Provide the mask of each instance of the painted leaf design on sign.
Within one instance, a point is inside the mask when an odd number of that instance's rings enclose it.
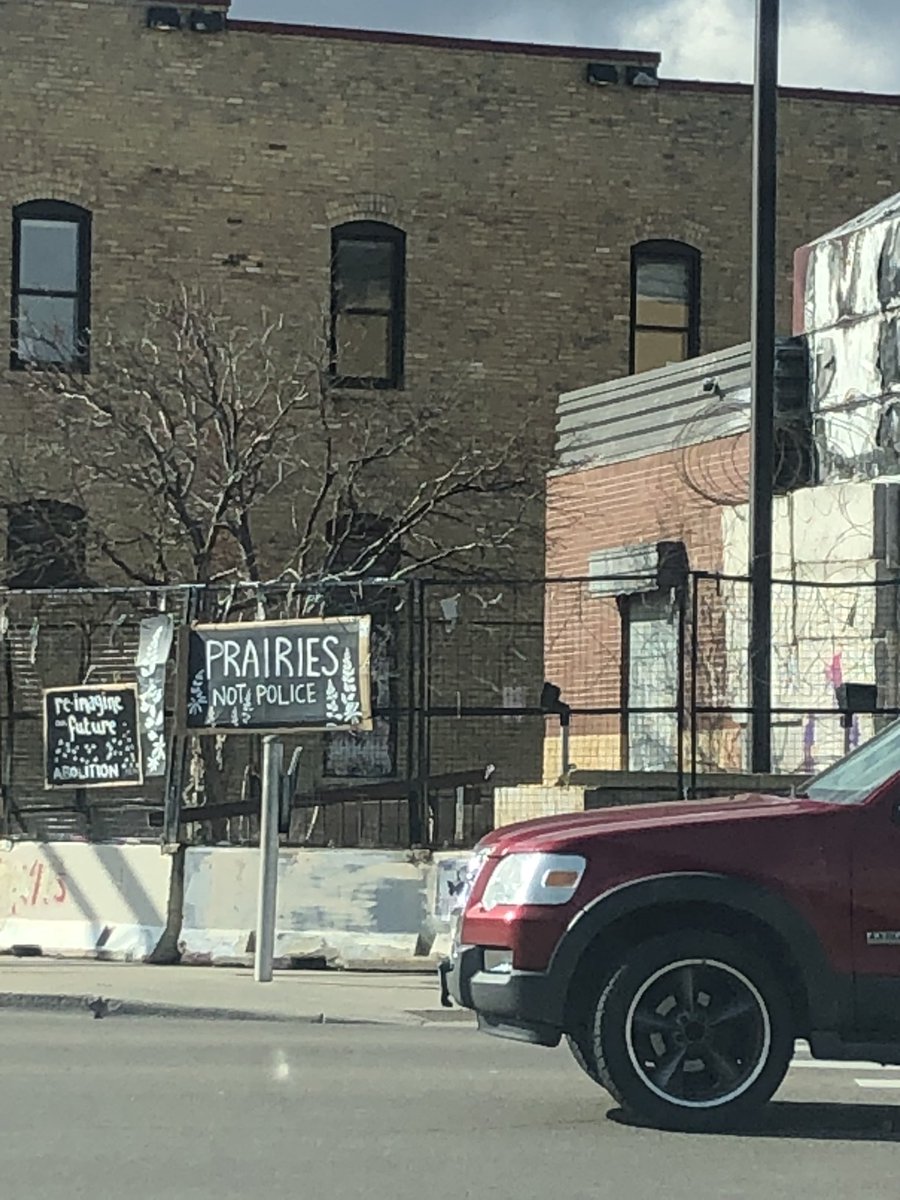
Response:
[[[356,724],[360,722],[361,716],[356,675],[351,653],[348,646],[344,651],[341,674],[341,693],[342,715],[343,722],[349,724]]]
[[[208,702],[205,685],[205,671],[201,669],[194,676],[191,682],[188,703],[188,710],[191,715],[196,716],[202,714],[206,709]]]

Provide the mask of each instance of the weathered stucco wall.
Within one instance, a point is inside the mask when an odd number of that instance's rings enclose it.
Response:
[[[879,683],[883,696],[892,685],[884,670],[892,651],[891,633],[882,620],[878,589],[871,586],[879,574],[874,551],[875,525],[875,491],[869,483],[843,483],[802,490],[775,500],[773,577],[777,579],[773,599],[773,707],[800,711],[775,715],[773,733],[773,768],[779,771],[806,773],[838,758],[844,751],[844,733],[837,715],[835,686],[842,682]],[[720,594],[725,621],[730,703],[737,708],[747,706],[748,587],[723,584]],[[725,573],[743,574],[748,557],[748,520],[747,505],[724,512]],[[849,742],[872,735],[872,718],[858,717]],[[735,723],[745,732],[746,719],[738,716]],[[808,710],[834,710],[834,716]]]

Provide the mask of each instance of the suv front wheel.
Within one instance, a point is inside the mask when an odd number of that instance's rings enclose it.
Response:
[[[782,984],[760,959],[731,938],[711,933],[686,931],[653,939],[633,949],[611,979],[597,1004],[594,1025],[594,1052],[599,1079],[629,1115],[664,1128],[698,1132],[727,1128],[767,1102],[782,1082],[790,1062],[795,1037],[791,1009]]]

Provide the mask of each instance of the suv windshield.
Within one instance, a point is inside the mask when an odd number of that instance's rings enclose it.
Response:
[[[812,799],[832,803],[851,804],[860,803],[900,770],[900,719],[891,723],[877,735],[816,777],[805,787],[803,794]]]

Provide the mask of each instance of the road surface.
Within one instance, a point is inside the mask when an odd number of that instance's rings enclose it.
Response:
[[[328,1025],[294,1026],[136,1018],[93,1020],[86,1016],[2,1012],[3,1079],[0,1098],[2,1196],[48,1200],[265,1200],[292,1196],[339,1200],[482,1200],[658,1198],[669,1200],[796,1200],[796,1196],[865,1196],[867,1200],[896,1200],[900,1159],[900,1072],[865,1066],[825,1069],[801,1059],[762,1122],[739,1135],[690,1138],[622,1124],[606,1095],[583,1077],[565,1051],[545,1051],[489,1039],[457,1024],[412,1028]]]

